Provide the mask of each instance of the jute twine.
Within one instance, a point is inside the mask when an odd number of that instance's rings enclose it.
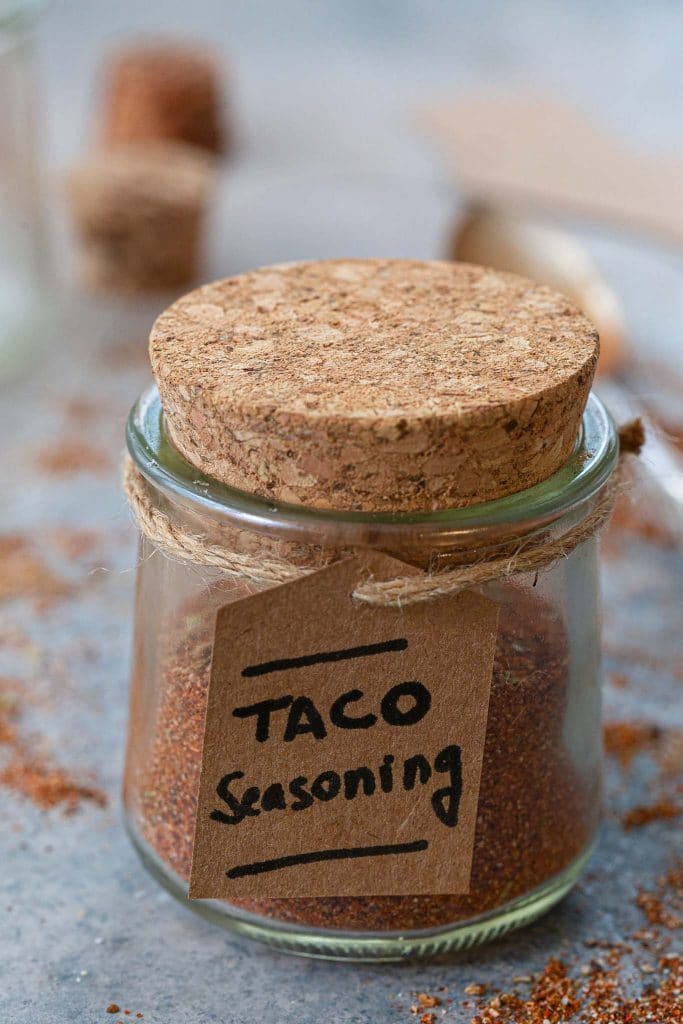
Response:
[[[537,572],[568,556],[575,548],[601,529],[610,517],[616,498],[623,487],[624,456],[640,452],[644,438],[642,424],[637,420],[620,428],[620,456],[618,469],[603,490],[597,503],[588,516],[561,536],[554,538],[544,531],[522,541],[513,553],[468,564],[449,567],[439,571],[381,581],[370,579],[359,584],[353,594],[354,598],[370,605],[400,607],[457,593],[465,589],[522,573]],[[169,558],[217,568],[230,577],[244,579],[258,585],[274,586],[303,578],[317,568],[294,565],[283,559],[259,557],[252,554],[241,554],[192,534],[174,523],[156,507],[154,491],[128,455],[124,463],[123,486],[139,529],[152,544]]]

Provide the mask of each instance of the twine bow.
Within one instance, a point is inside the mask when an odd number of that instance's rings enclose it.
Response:
[[[644,429],[639,419],[620,428],[620,457],[618,470],[604,488],[596,505],[584,519],[559,537],[550,537],[546,531],[522,540],[512,554],[429,572],[382,581],[370,579],[359,584],[353,593],[354,598],[370,605],[400,607],[457,593],[468,588],[522,573],[537,572],[568,556],[574,549],[602,528],[610,517],[616,498],[623,487],[623,467],[625,455],[638,454],[644,442]],[[168,558],[217,568],[230,577],[248,580],[257,585],[274,586],[302,578],[316,571],[316,567],[299,566],[285,560],[235,552],[189,532],[156,507],[154,490],[137,468],[128,455],[124,463],[123,486],[137,524],[144,536]]]

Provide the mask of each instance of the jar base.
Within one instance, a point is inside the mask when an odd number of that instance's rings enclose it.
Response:
[[[217,900],[187,900],[186,883],[166,866],[145,841],[127,815],[126,826],[134,847],[148,871],[177,900],[207,920],[244,937],[261,942],[281,952],[313,958],[361,962],[390,962],[438,957],[492,941],[537,919],[559,902],[577,882],[592,852],[592,843],[561,872],[536,889],[487,913],[460,923],[406,933],[393,931],[364,933],[308,928],[263,918]]]

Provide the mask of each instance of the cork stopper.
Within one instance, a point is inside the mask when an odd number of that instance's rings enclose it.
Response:
[[[202,47],[176,43],[151,42],[123,49],[111,57],[107,68],[104,104],[103,140],[106,145],[164,139],[184,141],[219,154],[227,148],[226,132],[222,119],[222,103],[218,69],[213,55]]]
[[[81,246],[81,274],[89,285],[134,290],[181,287],[195,281],[200,249],[202,223],[214,176],[214,159],[195,147],[175,142],[122,145],[113,150],[94,152],[70,170],[67,183],[72,215]]]
[[[591,323],[560,294],[519,277],[463,263],[390,260],[335,260],[274,266],[204,286],[175,302],[157,319],[150,337],[151,359],[172,439],[187,459],[205,473],[232,486],[272,499],[338,510],[401,511],[455,508],[498,498],[536,484],[554,473],[571,455],[598,356],[598,336]]]

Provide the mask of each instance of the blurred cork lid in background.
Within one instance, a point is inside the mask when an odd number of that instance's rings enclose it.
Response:
[[[566,461],[574,446],[598,356],[598,336],[592,324],[559,293],[516,276],[463,263],[390,260],[336,260],[269,267],[204,286],[177,301],[158,317],[150,336],[150,355],[172,439],[184,456],[204,473],[234,487],[271,499],[324,508],[373,511],[433,510],[466,506],[514,493],[546,479]]]
[[[167,141],[154,143],[133,143],[91,153],[70,169],[67,185],[75,231],[79,241],[80,272],[83,280],[92,287],[132,291],[189,287],[196,279],[200,255],[202,229],[215,177],[213,158],[195,146]]]
[[[199,46],[159,40],[126,47],[110,56],[106,72],[102,141],[107,146],[129,142],[169,139],[190,143],[216,153],[225,152],[229,147],[228,117],[224,107],[218,62],[209,50]]]

